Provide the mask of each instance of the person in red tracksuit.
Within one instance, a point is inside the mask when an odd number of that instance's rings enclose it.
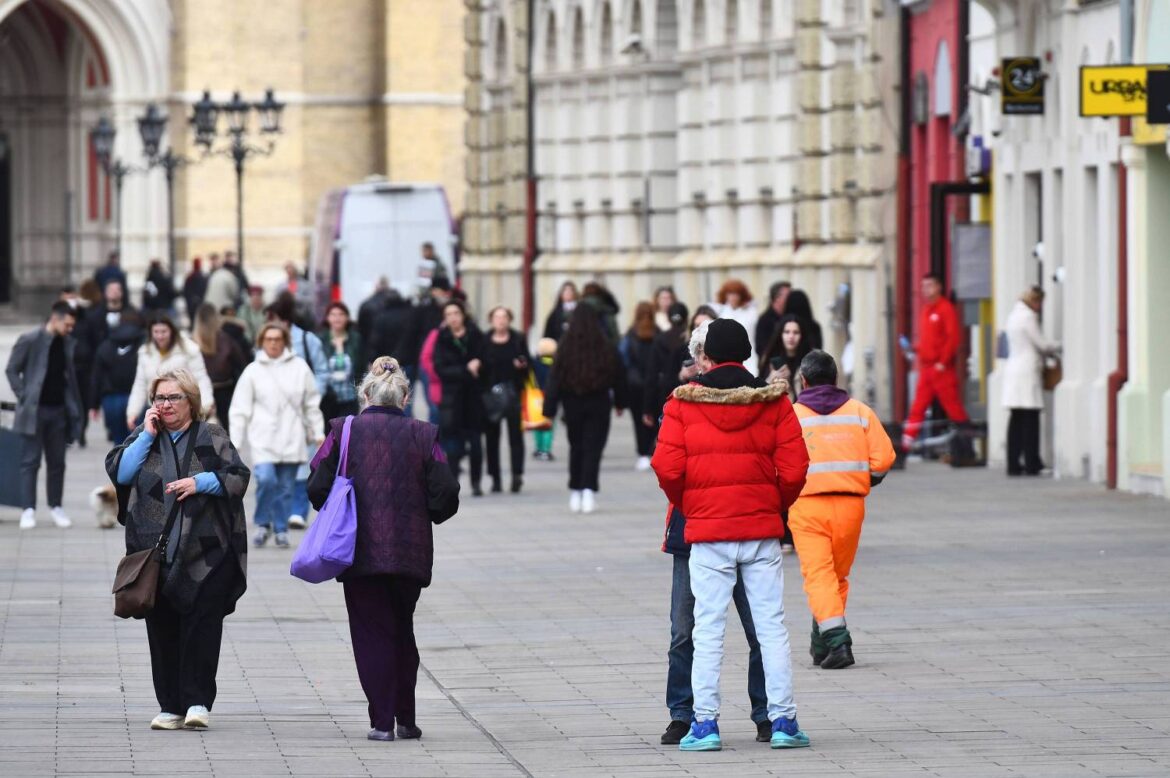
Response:
[[[960,324],[956,308],[942,293],[942,281],[932,273],[923,278],[921,289],[924,305],[920,314],[917,335],[916,353],[918,377],[914,401],[903,431],[903,446],[908,449],[920,433],[927,409],[937,397],[951,422],[965,423],[969,420],[960,396],[956,364],[960,341]]]

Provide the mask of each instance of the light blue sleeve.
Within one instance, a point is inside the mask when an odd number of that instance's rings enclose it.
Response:
[[[329,378],[328,360],[325,354],[323,343],[315,334],[307,331],[304,334],[306,341],[306,349],[309,353],[308,361],[313,372],[318,391],[324,396],[327,389]]]
[[[119,465],[117,476],[118,483],[122,485],[131,485],[134,481],[148,455],[155,436],[144,429],[140,435],[124,450]]]
[[[196,492],[202,494],[209,494],[215,496],[223,496],[225,492],[222,484],[214,473],[206,472],[195,474],[194,479],[196,486]]]

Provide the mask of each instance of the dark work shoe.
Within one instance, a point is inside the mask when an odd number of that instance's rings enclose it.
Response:
[[[494,494],[502,492],[502,486],[500,480],[497,478],[493,478],[492,482],[491,491]]]
[[[421,738],[422,733],[421,729],[416,726],[410,726],[398,725],[396,729],[396,734],[398,739],[417,739]]]
[[[757,731],[756,742],[769,743],[772,737],[772,725],[770,721],[764,720],[766,721],[756,723]]]
[[[820,632],[818,625],[814,617],[812,624],[812,629],[810,635],[810,655],[815,665],[819,666],[822,662],[829,652],[829,648]]]
[[[472,493],[473,497],[482,497],[483,493],[482,489],[477,483],[472,486]]]
[[[389,742],[395,740],[394,732],[375,729],[371,729],[366,736],[368,740]]]
[[[826,657],[819,664],[822,669],[843,669],[855,664],[855,660],[850,645],[846,644],[837,647],[830,650]]]
[[[678,745],[690,729],[689,723],[681,720],[672,720],[661,737],[660,742],[664,745]]]
[[[521,476],[513,476],[510,489],[511,493],[518,493],[521,491],[523,484],[523,480]]]

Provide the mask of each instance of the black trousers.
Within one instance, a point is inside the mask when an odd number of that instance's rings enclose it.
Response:
[[[629,411],[634,427],[637,455],[649,457],[653,455],[656,439],[657,430],[656,426],[646,426],[643,422],[642,418],[645,412],[643,402],[643,392],[642,387],[632,386],[629,391],[630,403]]]
[[[68,436],[68,415],[64,406],[38,407],[37,415],[36,434],[23,436],[23,446],[21,464],[21,483],[24,508],[35,508],[37,501],[37,482],[42,454],[46,462],[47,476],[46,488],[49,508],[62,506],[65,472],[65,461]]]
[[[607,392],[582,397],[567,396],[563,399],[564,413],[570,450],[569,459],[569,489],[599,491],[599,470],[611,423],[612,408]]]
[[[1040,457],[1040,409],[1031,409],[1011,408],[1007,440],[1007,473],[1012,474],[1019,474],[1023,472],[1030,474],[1038,474],[1044,467]],[[1021,468],[1021,456],[1024,461]]]
[[[422,587],[417,580],[401,576],[387,575],[355,577],[343,583],[352,644],[360,683],[367,698],[371,728],[392,732],[396,723],[405,727],[415,727],[415,689],[420,661],[413,629],[413,616]]]
[[[481,429],[441,432],[442,446],[447,457],[450,470],[457,480],[461,476],[461,464],[464,456],[468,456],[470,461],[470,477],[472,485],[478,487],[482,479],[483,458]]]
[[[500,447],[501,437],[500,427],[502,423],[507,431],[512,476],[517,477],[523,475],[524,467],[525,447],[519,407],[495,422],[485,420],[484,432],[486,447],[487,473],[495,481],[499,481],[501,477]]]
[[[229,411],[234,394],[235,388],[235,383],[226,387],[213,388],[213,395],[216,408],[216,416],[223,429],[230,434],[229,421]]]
[[[162,712],[182,715],[192,706],[201,705],[211,709],[217,693],[216,677],[222,639],[223,621],[230,604],[228,598],[240,573],[235,560],[229,559],[223,562],[203,581],[191,612],[179,613],[160,591],[155,607],[145,619],[150,648],[153,680],[157,699]]]

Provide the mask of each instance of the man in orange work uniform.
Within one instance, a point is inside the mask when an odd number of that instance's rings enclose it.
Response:
[[[926,412],[933,400],[937,398],[951,422],[966,424],[968,418],[960,396],[955,360],[959,349],[960,329],[958,314],[954,306],[942,293],[942,281],[932,273],[923,278],[921,289],[924,305],[920,314],[917,335],[916,356],[918,375],[914,401],[903,431],[903,447],[908,450],[920,433]]]
[[[810,459],[806,482],[797,501],[791,506],[788,523],[796,546],[813,621],[810,653],[815,663],[823,669],[841,669],[854,664],[852,641],[846,625],[845,608],[849,588],[848,577],[857,549],[865,513],[865,498],[873,485],[880,482],[896,459],[892,444],[875,412],[837,387],[838,370],[834,359],[824,351],[814,350],[803,358],[800,367],[804,388],[794,404]]]

